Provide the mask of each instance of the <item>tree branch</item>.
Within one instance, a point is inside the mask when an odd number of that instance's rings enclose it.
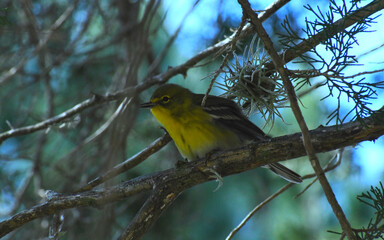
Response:
[[[247,215],[241,222],[239,225],[234,228],[226,238],[225,240],[229,240],[233,239],[234,235],[243,227],[256,212],[263,208],[263,207],[274,199],[282,193],[291,187],[294,186],[294,183],[288,183],[273,194],[269,196],[269,197],[259,204],[249,213]]]
[[[165,184],[163,182],[160,187],[156,187],[149,198],[148,198],[127,228],[125,229],[118,239],[119,240],[125,240],[140,239],[148,230],[152,225],[160,216],[176,199],[179,195],[185,188],[181,185],[176,188],[177,182],[172,181]]]
[[[307,155],[301,140],[301,133],[293,134],[274,138],[269,141],[254,143],[234,150],[212,154],[208,162],[204,159],[200,161],[190,162],[178,168],[174,168],[139,177],[122,183],[116,186],[95,191],[91,191],[70,195],[64,195],[56,197],[32,208],[19,213],[6,220],[0,222],[0,237],[3,236],[26,223],[38,218],[52,214],[65,209],[84,206],[99,206],[126,198],[139,193],[153,189],[169,186],[169,193],[176,193],[181,192],[195,185],[203,183],[211,180],[207,174],[199,169],[208,167],[212,168],[224,177],[230,175],[239,173],[271,163],[290,159]],[[379,113],[364,119],[364,126],[359,122],[352,122],[342,125],[327,127],[320,127],[309,132],[316,152],[325,152],[356,144],[363,141],[376,139],[384,134],[384,113]],[[154,216],[151,221],[144,223],[151,226],[158,217]],[[138,215],[136,218],[139,222],[131,224],[139,224],[144,219]],[[156,214],[154,212],[143,211],[147,214]],[[155,212],[158,214],[162,212]]]
[[[144,179],[140,177],[123,183],[116,186],[100,190],[90,191],[79,194],[71,194],[67,195],[55,193],[47,193],[48,196],[48,200],[41,204],[35,206],[29,209],[16,214],[8,219],[0,222],[0,237],[4,236],[8,233],[30,221],[44,216],[48,216],[61,211],[62,210],[77,207],[89,206],[94,207],[102,206],[108,203],[120,200],[152,189],[153,184],[151,176],[147,176]]]
[[[41,130],[45,129],[53,125],[61,122],[66,119],[71,117],[79,113],[85,109],[103,102],[109,101],[117,99],[113,96],[105,96],[95,95],[91,98],[87,99],[64,112],[56,116],[35,124],[19,128],[9,130],[0,134],[0,144],[5,140],[9,138],[29,134]]]
[[[383,9],[384,9],[384,1],[380,0],[375,0],[351,14],[344,17],[336,21],[331,27],[327,28],[315,35],[310,38],[306,39],[294,46],[288,49],[278,56],[282,59],[287,63],[300,56],[306,52],[312,49],[324,41],[328,39],[332,36],[340,32],[358,22]],[[272,62],[266,67],[269,68],[275,68]]]
[[[171,141],[169,134],[166,134],[161,137],[157,139],[153,142],[147,147],[140,152],[109,170],[104,174],[90,181],[84,186],[75,192],[82,192],[90,190],[95,187],[108,180],[132,168],[142,162],[154,153],[156,152]]]

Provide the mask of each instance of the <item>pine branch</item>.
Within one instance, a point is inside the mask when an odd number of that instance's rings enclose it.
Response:
[[[258,35],[263,42],[266,50],[272,59],[275,68],[279,73],[282,78],[290,103],[291,108],[302,132],[304,146],[313,168],[318,178],[329,203],[333,210],[336,217],[337,217],[342,228],[349,240],[356,239],[356,237],[351,228],[350,224],[337,200],[333,191],[322,169],[316,154],[307,125],[300,109],[294,88],[289,78],[286,70],[284,67],[284,62],[274,49],[273,44],[257,15],[251,8],[250,3],[246,0],[237,0],[241,5],[243,10],[243,14],[248,16],[255,28]]]
[[[304,40],[296,45],[285,51],[279,56],[284,60],[285,64],[300,56],[307,52],[326,40],[330,38],[334,35],[345,30],[345,29],[370,16],[378,12],[384,8],[384,1],[380,0],[375,0],[363,7],[353,13],[352,15],[348,15],[338,20],[330,27],[325,29],[309,38]],[[269,65],[269,68],[273,69],[274,67],[272,61]]]

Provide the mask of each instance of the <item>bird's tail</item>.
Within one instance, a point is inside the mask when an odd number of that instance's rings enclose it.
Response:
[[[263,166],[267,168],[268,168],[276,174],[288,181],[294,183],[301,183],[302,181],[302,179],[300,175],[282,165],[278,163],[274,163]]]

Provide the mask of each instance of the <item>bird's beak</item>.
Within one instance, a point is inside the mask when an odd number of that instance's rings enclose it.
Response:
[[[146,103],[142,103],[140,106],[140,108],[151,108],[155,106],[156,104],[152,102],[148,102]]]

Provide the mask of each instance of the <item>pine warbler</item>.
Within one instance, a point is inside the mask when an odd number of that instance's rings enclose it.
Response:
[[[205,106],[201,106],[202,100],[205,94],[195,94],[187,89],[175,84],[164,84],[155,90],[149,102],[141,105],[144,108],[151,108],[152,113],[168,132],[175,143],[181,155],[191,161],[205,157],[207,153],[216,150],[226,150],[241,146],[252,141],[261,141],[269,138],[258,127],[248,120],[236,103],[228,99],[209,95],[206,100]],[[278,163],[273,163],[265,166],[281,177],[291,182],[298,183],[302,182],[300,175]]]

